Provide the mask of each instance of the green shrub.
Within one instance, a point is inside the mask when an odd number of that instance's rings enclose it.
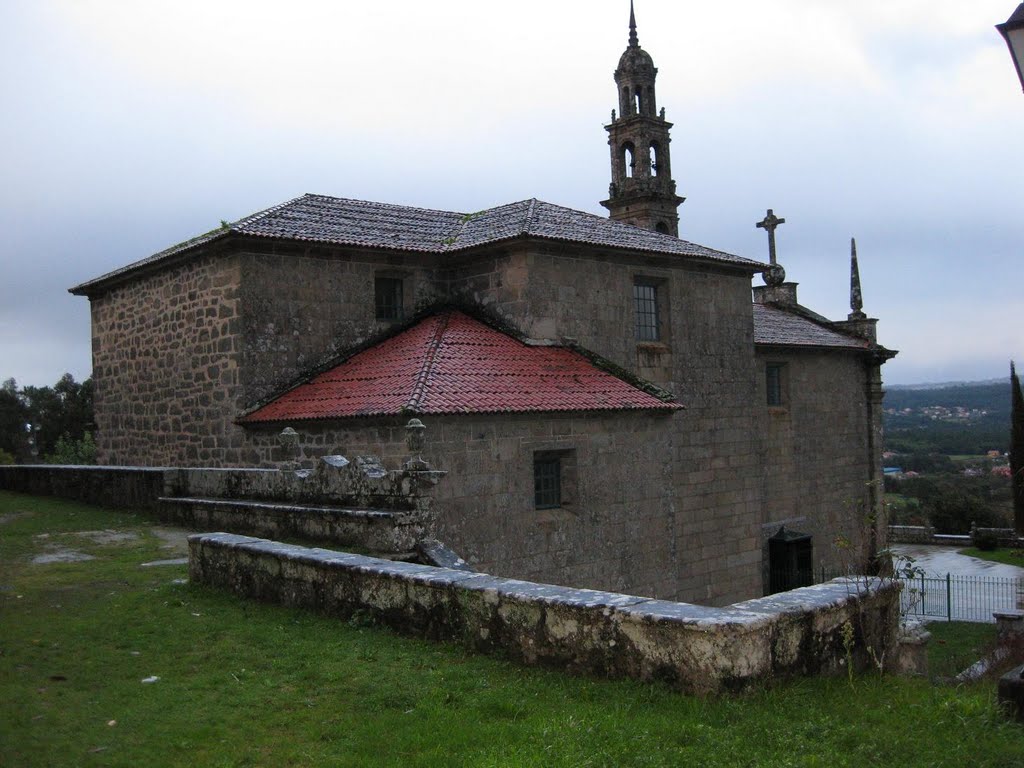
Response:
[[[91,465],[96,463],[96,448],[91,433],[86,432],[81,440],[73,440],[66,434],[58,438],[53,452],[43,457],[44,463],[63,465]]]
[[[999,544],[998,536],[993,531],[976,531],[973,535],[973,544],[979,549],[983,551],[993,551],[997,549]]]

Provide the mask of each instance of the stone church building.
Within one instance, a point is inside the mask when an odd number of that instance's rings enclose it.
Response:
[[[655,96],[656,67],[639,43],[631,14],[629,42],[614,73],[617,108],[607,126],[612,176],[605,218],[532,199],[466,214],[305,194],[70,289],[91,301],[96,440],[102,464],[270,467],[282,460],[276,436],[287,426],[299,432],[303,456],[376,454],[392,465],[406,457],[404,425],[414,415],[428,426],[424,458],[449,473],[436,490],[437,536],[478,570],[525,579],[710,604],[728,604],[805,580],[811,569],[863,562],[877,545],[881,527],[880,366],[894,354],[875,343],[874,323],[860,311],[859,286],[849,319],[832,322],[797,303],[796,291],[774,259],[768,265],[678,239],[680,198],[671,174],[670,128]],[[772,240],[779,219],[770,214],[762,223]],[[833,546],[837,536],[851,541],[845,552]],[[751,280],[762,272],[767,284],[752,289]]]

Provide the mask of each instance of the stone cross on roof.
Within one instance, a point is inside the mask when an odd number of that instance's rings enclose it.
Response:
[[[777,262],[775,236],[775,229],[787,220],[775,216],[773,209],[767,209],[767,215],[763,220],[757,223],[755,227],[764,229],[768,232],[770,265],[763,275],[767,285],[780,285],[785,279],[785,271]]]

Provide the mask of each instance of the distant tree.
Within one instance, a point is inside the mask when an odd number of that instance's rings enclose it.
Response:
[[[1024,395],[1012,361],[1011,362],[1011,394],[1012,408],[1010,466],[1012,475],[1011,479],[1013,490],[1014,520],[1015,527],[1019,535],[1024,535]]]
[[[28,429],[30,421],[30,412],[22,397],[18,393],[16,381],[12,377],[0,384],[0,451],[13,460],[27,460],[30,454]]]
[[[93,386],[91,378],[79,384],[70,373],[65,373],[53,387],[41,387],[27,386],[22,389],[21,398],[28,408],[29,420],[39,456],[45,457],[55,453],[58,441],[62,438],[73,441],[82,441],[86,433],[92,431],[93,411]]]

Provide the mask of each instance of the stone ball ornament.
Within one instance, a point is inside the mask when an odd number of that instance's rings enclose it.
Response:
[[[786,274],[784,268],[778,264],[771,264],[762,274],[765,284],[771,286],[778,286],[785,282]]]

